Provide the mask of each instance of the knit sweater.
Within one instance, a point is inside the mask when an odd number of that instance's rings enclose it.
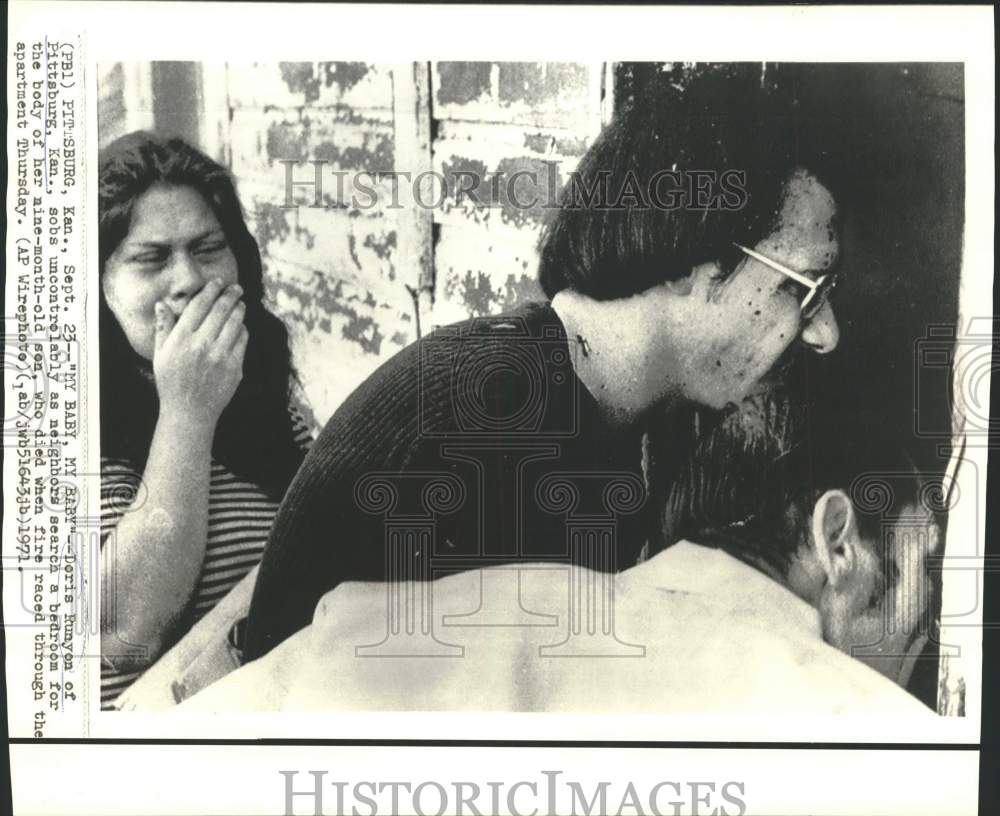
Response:
[[[575,373],[573,355],[586,353],[584,344],[569,340],[558,317],[548,304],[529,304],[508,315],[474,319],[439,329],[396,354],[368,378],[332,416],[306,458],[278,511],[262,563],[249,615],[245,659],[256,659],[311,621],[319,598],[342,581],[422,580],[481,567],[522,562],[557,561],[611,572],[634,564],[645,539],[645,488],[642,476],[641,430],[612,426]]]

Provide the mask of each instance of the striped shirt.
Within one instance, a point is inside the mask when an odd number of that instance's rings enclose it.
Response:
[[[278,505],[255,484],[239,479],[224,465],[212,458],[210,474],[206,547],[202,569],[185,618],[184,631],[189,629],[215,606],[261,559]],[[117,458],[101,457],[101,501],[102,547],[134,500],[142,476],[127,461]],[[102,660],[101,681],[101,706],[103,710],[113,709],[115,700],[141,675],[141,671],[117,672],[107,660]],[[291,409],[296,443],[306,451],[312,440],[310,431],[298,412]]]

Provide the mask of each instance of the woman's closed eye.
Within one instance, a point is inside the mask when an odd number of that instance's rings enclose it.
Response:
[[[228,246],[226,242],[221,240],[215,240],[196,246],[193,251],[195,255],[205,258],[211,257],[225,250]]]
[[[131,256],[130,260],[135,263],[147,266],[156,265],[164,263],[169,256],[169,252],[165,249],[150,249],[136,253]]]
[[[170,248],[151,248],[137,252],[130,256],[129,261],[146,269],[156,269],[166,264],[170,257],[171,252]],[[197,245],[191,249],[191,254],[203,262],[213,262],[228,248],[228,244],[223,240],[214,240],[212,241]]]
[[[191,250],[191,254],[201,262],[209,264],[215,263],[230,246],[224,241],[207,241],[203,244],[198,244]]]

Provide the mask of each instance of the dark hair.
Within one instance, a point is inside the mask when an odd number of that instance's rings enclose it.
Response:
[[[240,477],[259,485],[273,498],[280,499],[304,456],[296,444],[289,409],[290,390],[295,381],[286,329],[281,321],[265,308],[262,264],[258,246],[247,227],[233,181],[223,167],[179,138],[164,139],[144,131],[123,136],[101,151],[99,175],[99,253],[102,276],[108,259],[129,232],[134,205],[143,194],[156,184],[191,187],[203,197],[219,221],[236,260],[246,308],[245,321],[250,338],[244,362],[244,375],[236,393],[220,417],[213,444],[213,456]],[[140,472],[145,466],[158,413],[158,400],[149,362],[135,352],[105,300],[101,286],[100,307],[101,455],[125,459]]]
[[[667,281],[682,278],[700,263],[720,262],[724,275],[731,274],[742,258],[733,241],[753,246],[773,231],[788,180],[798,167],[819,174],[818,162],[802,152],[794,106],[786,94],[779,95],[755,82],[736,82],[731,78],[707,73],[678,94],[666,74],[645,85],[618,113],[587,152],[561,192],[560,205],[543,232],[540,248],[539,281],[548,298],[567,287],[598,300],[626,297]],[[714,175],[715,186],[705,180],[706,189],[718,194],[716,206],[698,208],[699,201],[687,195],[701,170]],[[669,207],[671,191],[681,196]],[[659,188],[659,203],[648,193]]]
[[[922,507],[933,513],[940,496],[928,490],[934,485],[921,479],[904,449],[888,437],[843,421],[814,421],[808,406],[790,399],[786,391],[776,389],[725,414],[710,428],[702,432],[668,499],[664,515],[664,540],[670,543],[683,539],[722,549],[741,560],[763,562],[784,575],[808,537],[813,506],[823,491],[841,488],[852,500],[859,537],[877,550],[885,582],[876,580],[871,603],[877,606],[885,589],[898,582],[898,568],[894,557],[883,544],[885,520],[898,517],[906,506]]]

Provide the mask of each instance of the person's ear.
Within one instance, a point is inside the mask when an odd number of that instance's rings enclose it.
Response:
[[[849,580],[853,578],[860,567],[860,544],[853,505],[850,499],[842,490],[834,489],[826,492],[818,499],[813,509],[812,520],[813,545],[817,559],[825,571],[829,584],[833,589],[842,590]]]

